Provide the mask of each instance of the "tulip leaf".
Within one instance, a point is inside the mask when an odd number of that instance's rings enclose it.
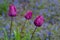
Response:
[[[20,40],[20,35],[19,28],[18,28],[14,31],[15,39],[16,40]]]

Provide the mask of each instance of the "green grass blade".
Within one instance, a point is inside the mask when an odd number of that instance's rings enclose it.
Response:
[[[20,40],[20,33],[18,28],[14,31],[15,39],[16,40]]]
[[[4,34],[4,40],[8,40],[8,39],[7,30],[6,32],[5,28],[3,28]]]

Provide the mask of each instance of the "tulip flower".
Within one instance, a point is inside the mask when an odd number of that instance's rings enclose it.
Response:
[[[11,17],[11,21],[10,30],[10,38],[8,39],[12,40],[11,39],[12,27],[13,17],[16,17],[17,13],[16,12],[16,7],[12,4],[10,4],[9,9],[9,13],[7,14]]]
[[[28,10],[25,15],[25,18],[28,20],[32,18],[32,11],[30,10]]]
[[[17,15],[16,8],[13,4],[10,4],[9,9],[9,13],[7,14],[11,17],[15,17]]]
[[[44,17],[42,16],[37,16],[35,20],[34,19],[34,23],[36,27],[40,27],[44,22]]]
[[[34,23],[36,27],[33,32],[31,38],[31,40],[32,40],[34,34],[38,26],[39,28],[44,22],[44,17],[39,15],[39,17],[38,15],[34,21]]]
[[[24,16],[26,20],[24,25],[27,23],[28,26],[29,23],[28,22],[32,17],[32,11],[30,10],[28,10],[25,14]],[[21,29],[21,33],[22,34],[25,32],[22,32],[23,31],[25,27],[23,26]],[[21,37],[22,37],[23,36],[21,36]]]

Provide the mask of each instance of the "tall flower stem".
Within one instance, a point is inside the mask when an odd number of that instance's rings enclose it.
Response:
[[[10,28],[10,40],[11,40],[11,39],[12,27],[13,17],[11,17],[11,21]]]
[[[37,28],[36,26],[32,34],[31,39],[32,40],[34,34]]]
[[[28,20],[27,19],[24,23],[24,24],[21,29],[21,40],[22,40],[23,37],[22,34],[24,35],[25,25],[25,23],[26,25]]]
[[[24,31],[23,33],[25,26],[24,28],[25,24],[21,27],[21,30],[20,34],[21,32],[20,38],[21,36],[21,40],[22,40],[23,37],[22,34],[24,35]]]

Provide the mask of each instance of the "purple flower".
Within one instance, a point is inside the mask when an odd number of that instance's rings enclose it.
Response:
[[[10,4],[9,9],[9,13],[7,14],[11,17],[15,17],[17,15],[16,8],[13,4]]]
[[[39,15],[39,17],[38,15],[34,21],[35,26],[40,27],[44,22],[44,17]]]
[[[32,11],[30,10],[28,10],[25,15],[25,18],[28,20],[32,18]]]

